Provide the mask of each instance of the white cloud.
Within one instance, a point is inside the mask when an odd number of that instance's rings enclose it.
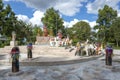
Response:
[[[19,21],[20,20],[21,20],[27,23],[29,22],[29,18],[25,15],[24,15],[18,14],[20,15],[16,15]]]
[[[10,1],[17,1],[15,0],[2,0],[7,2]]]
[[[4,0],[2,1],[6,1],[6,2],[11,0]]]
[[[44,15],[44,13],[40,11],[35,11],[32,18],[31,17],[30,22],[34,25],[42,25],[41,19]]]
[[[91,22],[87,20],[82,20],[74,19],[73,21],[67,22],[65,20],[63,25],[68,28],[73,27],[73,25],[80,21],[84,21],[88,23],[89,23],[90,27],[92,28],[96,25],[96,21],[93,21]]]
[[[41,19],[44,15],[44,13],[40,11],[35,11],[32,18],[29,19],[27,16],[23,15],[16,15],[18,18],[18,20],[23,20],[24,22],[31,23],[34,25],[44,26],[43,25],[43,23],[42,25]],[[73,26],[73,25],[80,21],[84,21],[88,23],[89,23],[90,27],[92,28],[96,25],[96,21],[93,21],[91,22],[87,20],[82,20],[74,19],[73,21],[67,22],[65,20],[63,25],[68,28],[74,27]]]
[[[106,5],[107,5],[113,8],[114,9],[119,11],[119,7],[118,2],[119,4],[120,0],[95,0],[93,3],[89,2],[86,6],[88,14],[89,13],[97,14],[99,9],[103,8],[105,4]]]
[[[80,7],[83,5],[79,2],[81,2],[81,0],[72,0],[68,1],[64,0],[63,2],[63,0],[59,0],[59,2],[55,5],[55,9],[57,9],[63,14],[68,16],[72,16],[76,14],[76,13],[80,11]]]
[[[79,20],[77,19],[72,20],[74,21],[66,22],[65,20],[63,25],[68,28],[73,27],[73,25],[77,23]]]
[[[21,14],[17,15],[16,15],[19,21],[20,20],[21,20],[27,23],[32,23],[34,25],[38,25],[39,26],[43,25],[41,21],[41,19],[44,15],[44,13],[40,11],[36,11],[33,13],[33,17],[29,19],[26,15],[19,15]]]
[[[87,20],[81,20],[86,22],[89,23],[90,27],[92,28],[96,25],[97,25],[96,21],[93,21],[91,22]]]
[[[68,16],[73,16],[77,13],[80,12],[80,8],[84,5],[81,3],[85,2],[87,3],[86,7],[87,9],[87,13],[90,13],[97,14],[99,9],[102,9],[104,6],[106,4],[113,8],[114,10],[115,8],[118,12],[119,14],[120,12],[119,6],[118,4],[120,1],[120,0],[94,0],[92,3],[91,0],[68,0],[70,1],[66,0],[2,0],[5,1],[20,1],[26,4],[27,7],[30,7],[36,9],[34,10],[39,10],[45,12],[45,10],[51,7],[53,7],[57,10],[59,10],[61,14]]]
[[[97,25],[96,21],[91,21],[93,22],[89,22],[89,23],[92,29],[95,25]]]
[[[120,17],[120,13],[119,12],[118,17]]]
[[[54,7],[55,9],[60,11],[60,13],[62,13],[64,15],[68,16],[72,16],[76,14],[76,13],[80,11],[80,7],[84,6],[80,3],[82,2],[86,2],[88,0],[68,0],[70,1],[66,0],[18,0],[21,1],[27,5],[27,6],[35,9],[40,10],[45,12],[45,10],[51,7]]]

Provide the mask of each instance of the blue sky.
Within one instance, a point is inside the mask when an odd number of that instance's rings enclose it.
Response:
[[[20,19],[24,21],[29,23],[29,22],[33,24],[33,25],[36,24],[42,26],[41,18],[44,16],[44,12],[47,11],[45,10],[51,7],[54,7],[54,9],[59,10],[59,13],[64,20],[64,25],[67,27],[72,27],[72,25],[73,25],[79,21],[83,20],[84,21],[88,22],[92,28],[96,23],[97,22],[95,22],[97,18],[98,10],[103,8],[105,4],[109,5],[109,6],[118,11],[118,16],[120,16],[120,0],[3,0],[4,4],[7,5],[5,4],[10,4],[10,5],[12,9],[15,13],[19,20]]]

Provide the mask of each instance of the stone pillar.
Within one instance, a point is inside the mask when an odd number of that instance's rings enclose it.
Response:
[[[32,43],[29,43],[27,46],[27,55],[28,59],[32,58],[32,50],[33,46],[32,48]]]
[[[12,63],[12,72],[19,72],[19,56],[20,52],[18,47],[13,47],[11,50],[10,55],[11,53]]]

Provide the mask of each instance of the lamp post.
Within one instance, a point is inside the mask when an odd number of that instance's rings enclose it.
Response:
[[[1,25],[0,27],[0,38],[2,37],[1,33],[2,29]],[[0,39],[0,40],[1,40],[2,39]]]
[[[58,30],[57,21],[57,15],[59,12],[59,10],[54,11],[56,12],[56,37],[57,35],[57,28]]]
[[[0,25],[0,33],[2,31],[2,27]]]
[[[1,35],[2,29],[1,25],[0,28],[0,35]],[[0,36],[0,37],[1,37],[2,36]]]

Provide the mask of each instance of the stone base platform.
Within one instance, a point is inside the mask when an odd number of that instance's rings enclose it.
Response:
[[[20,66],[46,66],[61,65],[72,64],[76,63],[80,63],[92,60],[94,60],[102,56],[102,55],[95,56],[91,56],[87,57],[88,56],[79,57],[81,56],[77,56],[69,57],[71,56],[65,57],[61,56],[47,55],[34,55],[32,59],[28,59],[27,57],[27,53],[26,55],[24,54],[22,54],[19,60],[20,60]],[[3,55],[0,57],[1,59],[0,60],[0,64],[3,65],[11,65],[11,61],[9,57],[5,55],[3,59],[2,57]]]
[[[30,60],[28,59],[24,60],[21,62],[20,63],[21,66],[48,66],[61,65],[71,64],[80,63],[88,61],[97,59],[98,58],[102,56],[96,56],[84,57],[80,57],[76,56],[78,57],[68,57],[70,58],[66,57],[53,57],[49,58],[51,57],[46,58],[48,57],[45,58],[46,57],[42,57],[34,58]],[[43,61],[43,58],[45,59]]]

